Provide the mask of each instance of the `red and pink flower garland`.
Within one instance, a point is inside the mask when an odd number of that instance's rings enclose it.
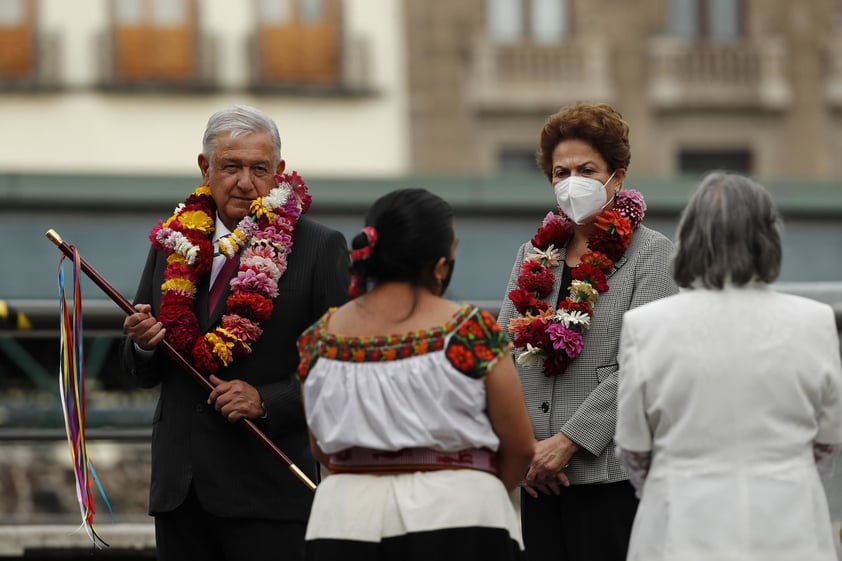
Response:
[[[573,223],[563,213],[557,214],[549,213],[531,241],[534,249],[523,261],[517,283],[518,287],[507,295],[521,316],[510,320],[508,328],[513,337],[514,346],[523,349],[517,363],[525,365],[542,365],[546,376],[562,375],[569,365],[582,351],[584,346],[583,331],[589,327],[598,295],[608,290],[606,275],[613,269],[614,263],[624,255],[633,233],[642,221],[646,208],[642,195],[634,190],[626,190],[618,194],[612,209],[602,212],[595,221],[596,230],[588,239],[588,252],[582,256],[580,264],[572,270],[572,281],[569,294],[559,305],[557,310],[543,301],[552,291],[555,276],[553,269],[560,265],[558,248],[564,246],[572,233]]]
[[[200,186],[176,209],[173,216],[154,227],[149,236],[153,246],[167,254],[167,266],[161,288],[163,295],[158,318],[167,330],[166,340],[184,356],[192,356],[194,368],[206,374],[213,373],[251,352],[251,346],[262,334],[261,323],[271,316],[280,278],[286,270],[288,256],[292,249],[294,232],[299,218],[309,209],[311,198],[301,177],[294,172],[276,177],[276,187],[266,196],[252,201],[249,215],[242,219],[230,238],[239,246],[247,246],[240,260],[238,274],[231,282],[231,292],[226,302],[226,312],[219,327],[202,336],[193,306],[198,282],[211,271],[214,252],[211,237],[215,227],[215,206],[209,186]],[[220,249],[230,258],[237,254],[220,243]]]

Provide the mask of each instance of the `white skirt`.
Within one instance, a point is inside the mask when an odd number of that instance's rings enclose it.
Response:
[[[312,560],[369,558],[422,559],[438,554],[440,559],[452,558],[518,560],[523,555],[523,543],[518,519],[509,496],[500,480],[492,474],[472,469],[451,470],[447,469],[394,475],[336,474],[328,476],[318,485],[306,532],[307,558]]]

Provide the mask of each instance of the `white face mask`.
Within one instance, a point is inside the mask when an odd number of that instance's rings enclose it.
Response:
[[[595,179],[579,176],[570,176],[563,180],[554,184],[553,188],[559,208],[572,220],[577,224],[582,224],[598,214],[612,201],[605,201],[606,186],[615,175],[615,170],[604,184]]]

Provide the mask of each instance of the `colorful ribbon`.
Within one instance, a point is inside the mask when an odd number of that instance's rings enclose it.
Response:
[[[74,470],[76,489],[82,520],[82,526],[96,547],[109,546],[99,535],[94,524],[95,505],[92,491],[94,484],[113,518],[113,511],[87,452],[85,433],[85,394],[81,281],[81,259],[78,252],[74,246],[72,260],[73,266],[73,296],[72,309],[68,309],[65,293],[64,260],[66,256],[62,255],[59,266],[60,348],[59,387],[68,444]]]

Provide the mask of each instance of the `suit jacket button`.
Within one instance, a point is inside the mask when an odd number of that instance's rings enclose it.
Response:
[[[204,410],[204,404],[200,404],[202,403],[195,405],[195,411],[198,413],[202,413]]]
[[[542,403],[540,407],[543,413],[547,413],[549,410],[549,403],[546,401]]]

